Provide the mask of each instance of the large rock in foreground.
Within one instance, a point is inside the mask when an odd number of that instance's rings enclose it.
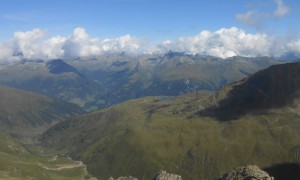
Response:
[[[161,170],[155,177],[154,180],[182,180],[182,177],[179,175],[167,173],[165,170]]]
[[[236,168],[225,174],[220,178],[217,180],[274,180],[274,178],[269,176],[269,175],[267,172],[263,171],[258,167],[254,165],[247,165],[249,166],[244,166]]]

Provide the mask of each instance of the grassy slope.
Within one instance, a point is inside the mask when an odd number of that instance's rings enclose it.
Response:
[[[87,164],[89,172],[101,178],[106,178],[110,176],[131,175],[143,179],[150,179],[159,169],[165,169],[182,175],[184,179],[213,179],[234,167],[253,163],[265,168],[273,164],[289,162],[300,162],[296,155],[300,147],[300,117],[298,109],[287,108],[259,115],[246,115],[237,120],[228,122],[220,122],[212,118],[195,116],[190,109],[197,109],[199,105],[206,103],[210,100],[200,96],[196,101],[181,97],[171,101],[160,102],[155,98],[147,98],[129,101],[98,112],[83,116],[68,123],[59,124],[46,133],[42,138],[44,145],[69,151],[72,157],[83,160]]]
[[[0,107],[1,105],[0,114],[0,129],[9,133],[24,136],[29,136],[41,133],[52,125],[58,122],[75,116],[85,112],[77,106],[73,104],[67,103],[44,96],[25,91],[3,86],[0,86]]]
[[[5,134],[0,132],[0,179],[15,180],[33,179],[44,180],[77,180],[82,180],[85,175],[86,177],[86,170],[84,165],[82,165],[78,162],[73,161],[65,157],[42,156],[32,152],[19,143],[18,141],[9,136]]]
[[[41,151],[32,145],[24,145],[20,141],[28,143],[31,137],[41,133],[54,124],[58,122],[85,113],[82,109],[75,105],[57,100],[41,95],[13,88],[2,86],[0,86],[0,140],[0,179],[37,179],[54,180],[59,179],[63,180],[72,179],[82,179],[87,173],[84,165],[79,162],[74,161],[62,156],[55,157],[47,155],[41,155]],[[7,133],[11,134],[15,137],[5,134]]]

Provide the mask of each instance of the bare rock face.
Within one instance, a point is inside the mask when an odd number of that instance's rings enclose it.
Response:
[[[236,168],[232,170],[218,179],[219,180],[274,180],[274,178],[269,176],[269,175],[267,172],[263,171],[258,167],[254,165],[247,165],[249,166],[244,166]]]
[[[165,170],[161,170],[155,177],[153,180],[182,180],[182,177],[179,175],[167,173]]]

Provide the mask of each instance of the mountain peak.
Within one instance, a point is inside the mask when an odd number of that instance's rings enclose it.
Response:
[[[77,70],[72,66],[66,63],[61,59],[53,59],[55,60],[51,60],[47,62],[46,66],[50,73],[55,74],[59,74],[72,72],[76,74],[79,74]]]

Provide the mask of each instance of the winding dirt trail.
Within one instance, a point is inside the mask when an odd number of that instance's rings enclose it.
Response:
[[[56,165],[60,167],[48,167],[41,163],[32,163],[17,161],[11,161],[11,162],[20,164],[37,165],[47,170],[58,171],[67,169],[71,169],[81,167],[83,167],[84,171],[84,175],[87,175],[88,174],[86,166],[82,161],[75,161],[70,158],[69,159],[75,163],[71,164],[60,164]],[[57,159],[55,158],[54,158],[55,160],[54,161]]]

